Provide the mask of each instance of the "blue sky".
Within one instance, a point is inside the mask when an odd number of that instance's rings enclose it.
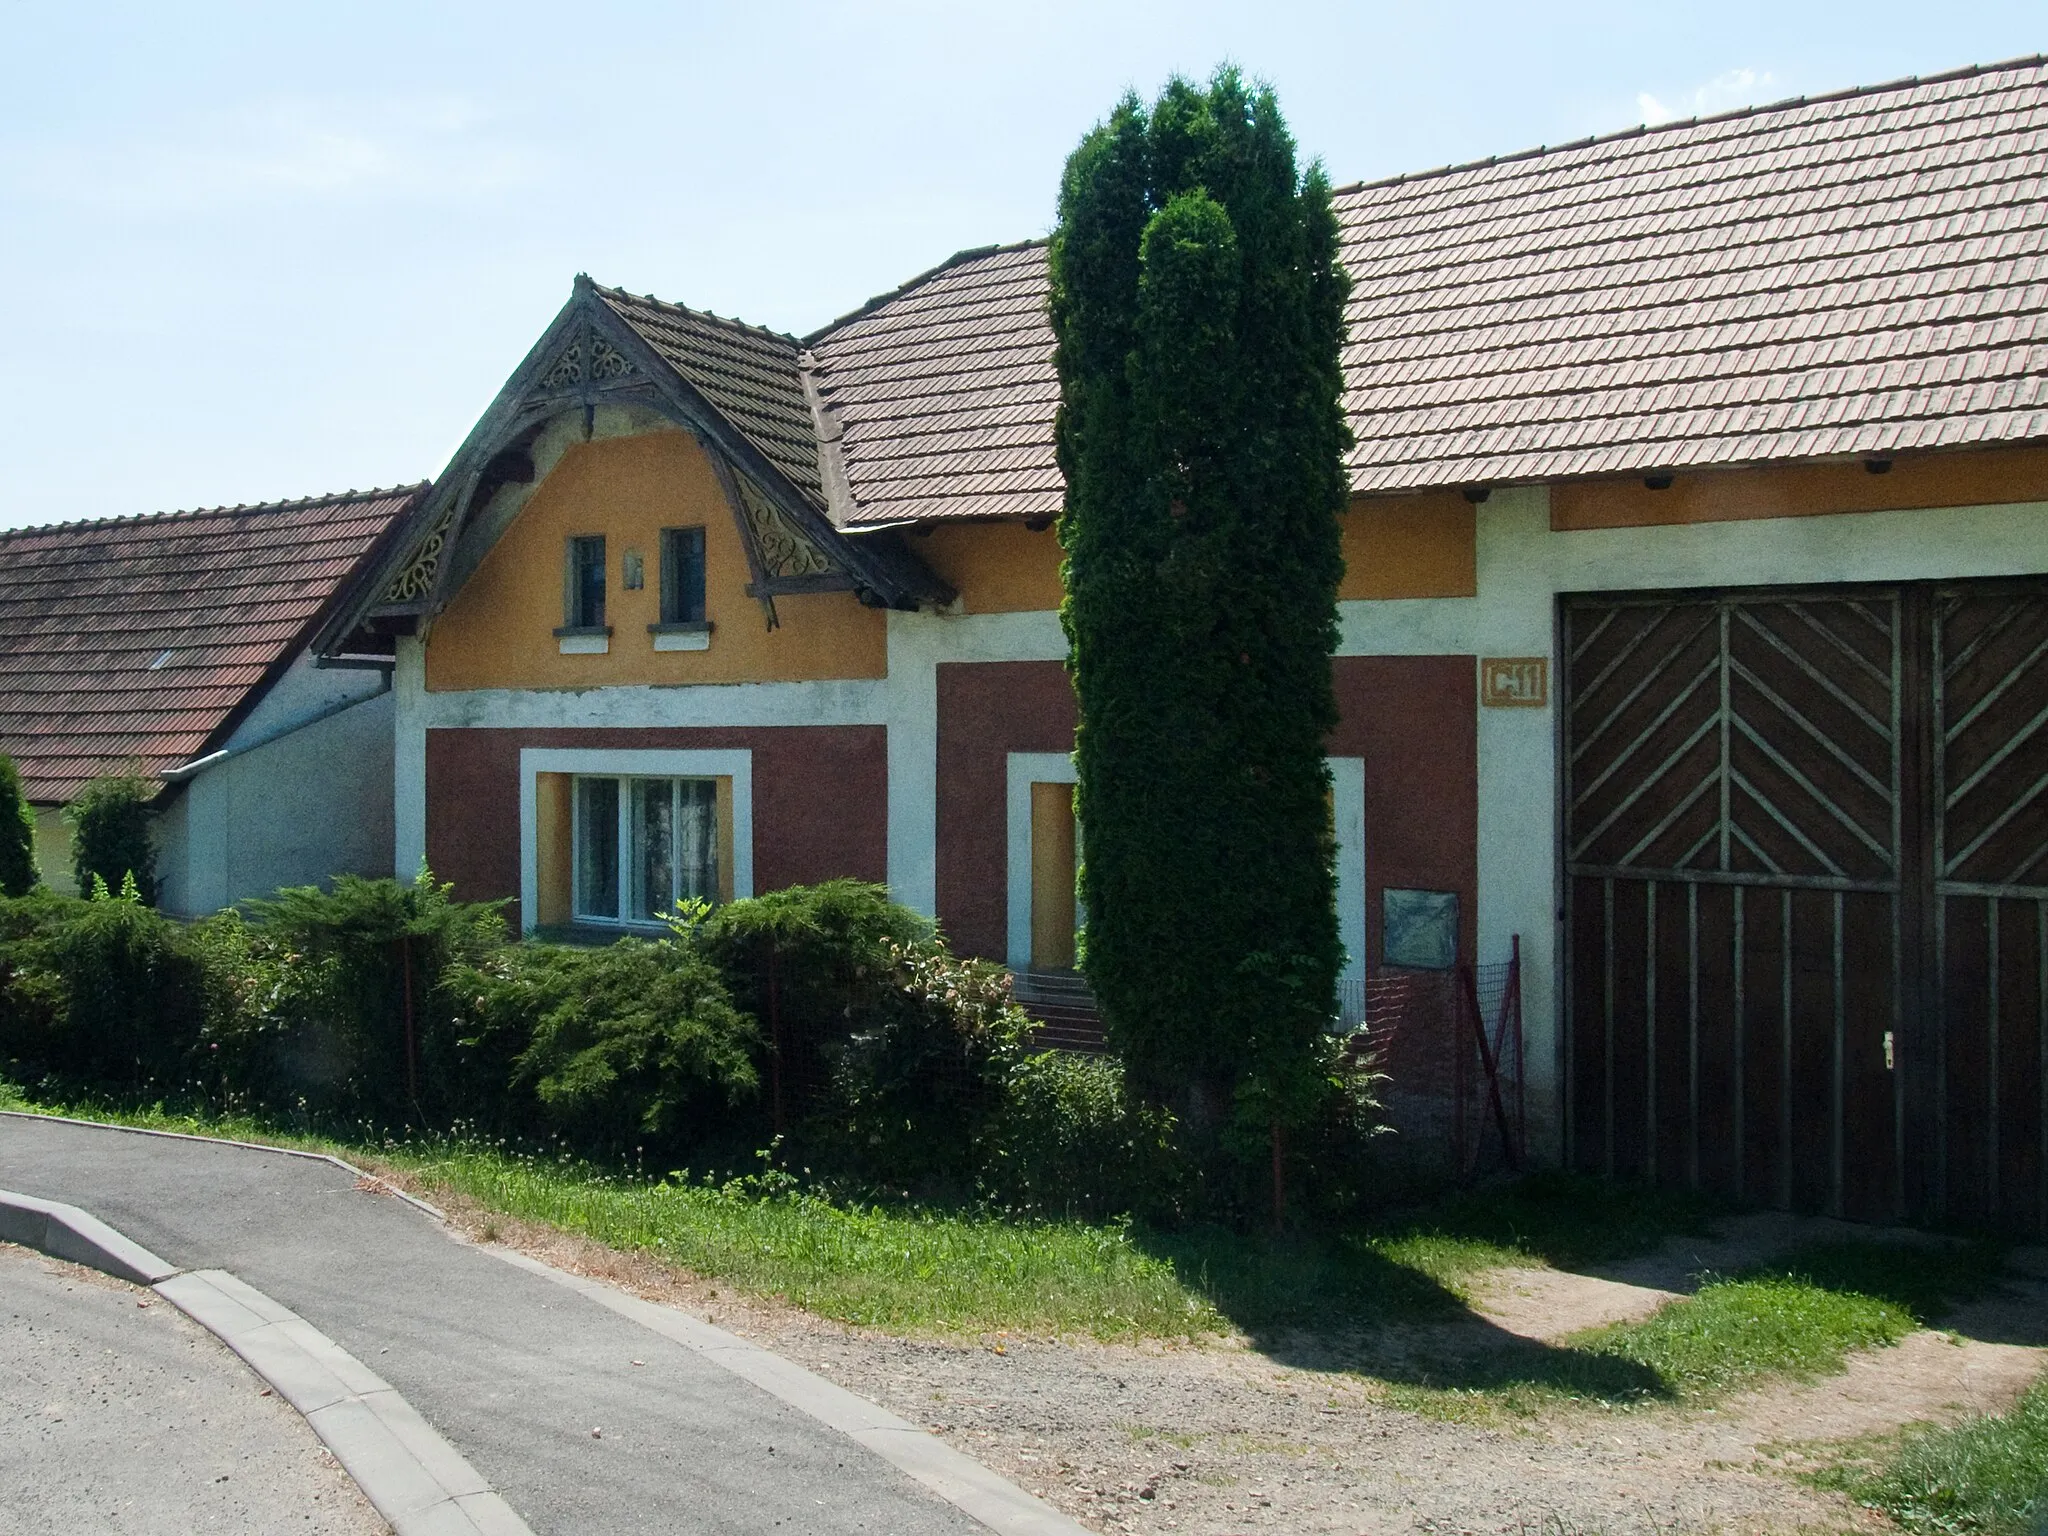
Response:
[[[1123,91],[1232,60],[1275,85],[1299,141],[1341,184],[1679,117],[2048,50],[2048,10],[2023,3],[1684,3],[1170,4],[1012,0],[1006,4],[426,4],[63,6],[0,1],[0,526],[272,499],[432,476],[586,269],[602,281],[802,333],[962,248],[1045,233],[1062,158]]]

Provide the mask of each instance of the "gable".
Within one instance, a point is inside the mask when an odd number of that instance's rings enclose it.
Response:
[[[844,590],[777,594],[773,629],[755,589],[754,560],[713,457],[693,436],[670,423],[615,411],[595,422],[591,440],[582,440],[580,422],[537,439],[536,479],[490,511],[499,528],[490,548],[425,632],[426,677],[429,690],[552,689],[880,677],[886,669],[886,615]],[[661,530],[703,529],[707,634],[701,650],[656,650],[653,626],[661,620]],[[593,535],[605,540],[606,635],[601,653],[587,636],[565,651],[565,575],[569,539]],[[756,495],[749,515],[761,522],[760,542],[787,575],[818,574],[824,558]],[[635,591],[624,586],[627,555],[638,555],[643,584]]]

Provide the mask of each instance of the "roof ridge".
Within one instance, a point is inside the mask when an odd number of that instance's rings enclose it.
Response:
[[[99,526],[154,524],[244,514],[282,512],[317,506],[342,506],[419,492],[431,486],[431,479],[415,482],[267,502],[169,510],[156,512],[80,518],[0,529],[0,543],[25,535]]]
[[[950,270],[972,260],[1050,245],[1050,236],[1043,236],[1015,242],[991,244],[959,250],[944,260],[891,289],[871,297],[860,305],[800,338],[800,343],[807,350],[834,331],[862,318]]]
[[[590,283],[592,290],[600,294],[616,297],[636,305],[650,305],[656,309],[683,314],[724,327],[767,337],[799,347],[803,344],[800,338],[792,334],[732,317],[661,299],[651,294],[637,295],[622,288],[612,287],[588,278],[588,274],[578,274]]]
[[[1904,77],[1886,82],[1803,96],[1654,124],[1644,124],[1553,145],[1540,145],[1525,150],[1332,187],[1332,197],[1404,185],[1633,139],[1818,105],[1991,75],[2048,64],[2048,53],[2039,53],[1985,65],[1972,65],[1932,75]]]

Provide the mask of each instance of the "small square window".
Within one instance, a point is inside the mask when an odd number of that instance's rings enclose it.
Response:
[[[565,627],[578,630],[596,630],[606,626],[606,542],[603,535],[573,537],[568,541],[565,592]]]
[[[661,623],[666,624],[702,624],[705,620],[705,529],[700,527],[662,529],[661,534]]]

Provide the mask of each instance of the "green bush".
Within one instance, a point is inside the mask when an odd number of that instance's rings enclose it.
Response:
[[[38,872],[34,856],[34,817],[26,798],[18,768],[10,757],[0,753],[0,898],[25,896],[38,884]]]
[[[890,946],[891,969],[843,1036],[826,1049],[831,1069],[829,1102],[809,1128],[821,1151],[841,1172],[868,1183],[921,1193],[963,1195],[973,1190],[979,1161],[1005,1105],[1007,1077],[1022,1051],[1029,1023],[1011,998],[1006,972],[991,963],[955,957],[936,936]]]
[[[1009,1066],[1001,1110],[980,1151],[979,1170],[982,1193],[992,1201],[1019,1211],[1062,1218],[1134,1215],[1157,1222],[1178,1214],[1180,1179],[1172,1142],[1174,1123],[1170,1114],[1141,1102],[1128,1091],[1121,1062],[1113,1057],[1047,1052],[1022,1056]]]
[[[154,906],[158,896],[150,787],[134,774],[98,778],[88,783],[64,813],[72,833],[74,872],[80,895],[90,895],[99,883],[117,893],[131,876],[143,905]]]
[[[453,1005],[441,982],[451,967],[475,964],[506,944],[501,903],[460,904],[424,870],[413,883],[341,875],[328,892],[309,886],[283,889],[271,900],[246,903],[247,919],[229,912],[209,921],[196,942],[210,960],[220,1000],[207,1041],[220,1086],[265,1103],[378,1123],[447,1121],[503,1093],[503,1079],[479,1078],[461,1041]]]
[[[616,1155],[651,1143],[660,1152],[678,1151],[718,1125],[732,1108],[751,1099],[759,1088],[754,1056],[760,1037],[752,1019],[735,1009],[719,973],[687,942],[625,939],[602,949],[582,949],[531,942],[504,948],[478,963],[453,967],[442,985],[460,1012],[463,1045],[477,1056],[480,1078],[496,1074],[516,1091],[512,1114],[531,1103],[549,1127],[585,1152]]]
[[[183,1086],[205,1027],[211,993],[205,958],[186,931],[141,903],[131,881],[124,896],[84,901],[41,894],[0,904],[0,1051],[13,1075],[25,1081],[54,1079],[68,1084],[114,1090]]]

